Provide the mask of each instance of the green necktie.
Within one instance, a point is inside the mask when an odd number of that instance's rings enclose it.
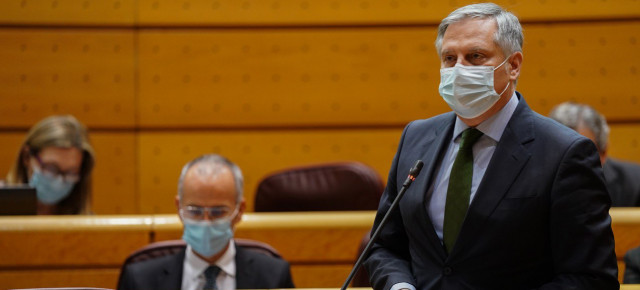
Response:
[[[482,136],[482,132],[474,128],[469,128],[463,132],[457,156],[451,170],[446,199],[444,223],[443,228],[443,238],[445,246],[447,252],[450,253],[457,239],[469,205],[472,182],[473,170],[473,155],[472,148],[474,143]]]

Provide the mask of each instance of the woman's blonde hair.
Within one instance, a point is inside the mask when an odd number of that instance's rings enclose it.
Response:
[[[83,155],[80,174],[80,180],[76,183],[68,197],[59,202],[57,205],[58,214],[87,214],[91,212],[90,208],[91,200],[91,173],[95,161],[93,148],[90,144],[86,127],[80,123],[77,119],[70,115],[52,116],[44,119],[31,128],[20,148],[13,166],[8,173],[6,182],[9,184],[25,184],[29,182],[28,177],[28,169],[25,165],[27,158],[33,154],[37,154],[43,149],[48,147],[77,148],[81,150]]]

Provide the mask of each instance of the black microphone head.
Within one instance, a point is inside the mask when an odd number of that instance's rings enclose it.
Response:
[[[415,178],[420,172],[423,166],[423,162],[421,160],[417,160],[413,168],[411,169],[410,170],[409,175]]]

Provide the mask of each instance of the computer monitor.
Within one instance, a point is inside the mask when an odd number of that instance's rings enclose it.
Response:
[[[0,188],[0,215],[35,215],[37,212],[37,197],[35,188],[24,186],[5,186]]]

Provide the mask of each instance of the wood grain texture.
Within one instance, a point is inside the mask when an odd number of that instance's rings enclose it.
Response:
[[[78,285],[90,280],[103,281],[96,284],[86,284],[81,286],[108,287],[111,280],[114,285],[118,276],[114,274],[129,253],[151,242],[151,236],[156,241],[181,238],[182,226],[176,215],[141,215],[137,216],[53,217],[0,217],[0,271],[0,285],[17,285],[11,287],[42,287],[36,285],[61,286]],[[268,243],[278,250],[291,263],[295,283],[300,287],[338,287],[348,274],[350,266],[354,263],[362,236],[371,226],[375,212],[325,212],[321,213],[246,213],[236,232],[236,237],[255,239]],[[640,245],[640,208],[615,208],[610,211],[616,244],[616,252],[622,275],[624,267],[622,259],[627,250]],[[28,283],[11,282],[17,279],[23,279]]]
[[[95,268],[87,267],[68,269],[59,267],[48,269],[44,268],[36,269],[17,270],[7,269],[0,269],[0,285],[5,289],[36,288],[69,287],[89,287],[115,289],[117,285],[118,278],[120,273],[120,267],[102,268]]]
[[[134,32],[130,30],[110,30],[74,29],[70,28],[54,29],[41,28],[35,29],[0,28],[0,58],[3,64],[0,68],[0,116],[0,128],[28,128],[44,117],[55,114],[72,114],[89,127],[130,128],[134,125],[135,100],[134,95]]]
[[[180,170],[184,164],[202,154],[213,153],[221,154],[237,164],[242,169],[245,183],[244,194],[249,212],[253,210],[254,194],[258,184],[268,173],[293,166],[338,161],[359,161],[373,167],[385,181],[389,165],[396,151],[401,129],[364,130],[307,130],[257,131],[167,132],[141,133],[138,143],[139,173],[138,191],[140,199],[139,213],[175,213],[174,201]]]

